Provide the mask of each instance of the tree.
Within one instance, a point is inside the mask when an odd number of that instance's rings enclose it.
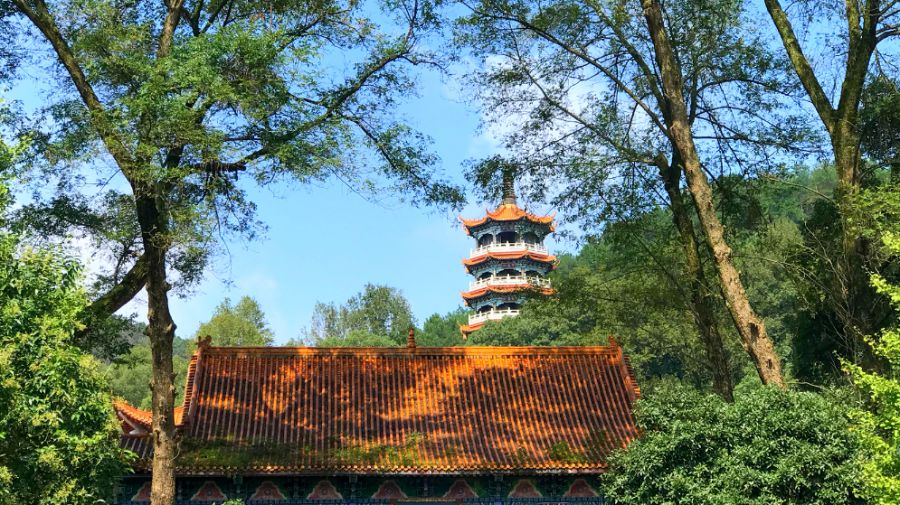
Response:
[[[210,320],[201,324],[195,333],[195,337],[199,338],[212,335],[212,344],[222,346],[267,346],[273,343],[273,333],[269,327],[264,314],[257,301],[250,296],[243,296],[234,306],[227,297],[221,304],[217,306]]]
[[[657,0],[642,0],[642,5],[659,70],[662,92],[660,107],[664,112],[667,135],[676,151],[705,236],[715,262],[720,288],[744,347],[751,357],[764,384],[773,384],[781,387],[785,386],[780,359],[766,330],[764,322],[753,309],[746,295],[744,285],[732,258],[732,251],[725,238],[724,229],[715,210],[712,190],[699,158],[686,102],[683,94],[684,80],[665,25],[662,9]]]
[[[664,269],[681,253],[669,216],[661,209],[644,216],[641,223],[609,225],[600,237],[588,240],[575,255],[560,255],[558,268],[549,276],[556,292],[553,296],[536,295],[528,298],[519,316],[488,323],[468,337],[467,345],[603,345],[612,334],[626,350],[643,386],[662,377],[679,377],[703,389],[712,382],[710,369],[703,357],[702,342],[692,337],[697,331],[689,312],[673,300],[680,299],[679,289],[684,289],[680,276]]]
[[[463,307],[458,308],[443,315],[437,313],[433,314],[426,319],[423,325],[421,332],[417,332],[416,337],[417,345],[426,346],[458,346],[463,344],[463,342],[460,326],[468,322],[469,311]]]
[[[151,390],[149,386],[152,375],[152,355],[149,343],[145,338],[132,345],[128,352],[115,358],[109,365],[106,371],[113,395],[123,399],[132,405],[147,410],[151,407]],[[187,371],[193,347],[193,343],[175,336],[173,342],[173,369],[175,376],[173,382],[175,389],[174,401],[176,405],[182,402]]]
[[[401,345],[406,343],[408,329],[416,326],[409,303],[399,290],[387,286],[366,284],[363,290],[339,306],[332,303],[317,303],[314,309],[310,327],[303,330],[303,340],[319,346],[350,345]]]
[[[504,140],[513,160],[490,159],[476,166],[475,177],[483,185],[498,173],[498,167],[511,163],[527,174],[533,197],[554,194],[553,205],[569,209],[581,224],[600,227],[610,220],[623,221],[653,206],[668,205],[683,251],[677,266],[688,273],[686,299],[722,396],[730,397],[729,366],[714,312],[718,292],[723,293],[734,325],[765,382],[783,383],[779,362],[760,318],[752,310],[728,251],[728,245],[716,220],[714,202],[705,200],[709,183],[700,180],[698,150],[704,154],[704,170],[752,172],[754,165],[768,167],[783,154],[799,148],[808,133],[766,90],[791,93],[784,81],[781,62],[765,51],[757,34],[742,24],[741,2],[676,1],[667,3],[671,32],[669,48],[674,47],[686,74],[686,127],[695,129],[702,143],[689,150],[681,149],[672,132],[675,120],[668,78],[657,72],[655,45],[637,2],[545,2],[484,0],[467,4],[472,13],[460,22],[458,41],[490,61],[473,79],[492,121],[518,121]],[[712,251],[720,287],[708,281],[699,261],[701,242],[694,230],[694,211],[699,215],[700,230]],[[693,209],[683,201],[682,173],[688,175],[687,188],[694,202]]]
[[[97,319],[120,307],[143,288],[147,294],[148,335],[153,359],[152,394],[153,480],[151,494],[154,505],[173,503],[175,440],[172,344],[176,327],[167,302],[178,260],[187,264],[183,271],[197,274],[218,231],[251,234],[256,228],[252,205],[236,181],[241,174],[249,174],[262,183],[288,178],[304,182],[329,176],[365,186],[360,169],[381,162],[378,172],[396,182],[392,188],[412,196],[417,203],[460,202],[457,189],[431,179],[434,158],[425,149],[422,137],[391,118],[396,100],[412,89],[403,72],[404,64],[431,61],[417,49],[418,37],[434,23],[427,4],[400,1],[388,3],[403,29],[393,38],[361,14],[359,2],[183,1],[118,3],[113,1],[48,3],[43,0],[11,0],[15,11],[33,29],[20,35],[32,47],[50,46],[62,71],[61,79],[49,79],[57,101],[48,107],[62,131],[47,133],[39,151],[46,166],[60,171],[63,192],[77,192],[72,166],[101,154],[124,180],[137,240],[115,286],[97,300]],[[330,51],[355,59],[346,75],[325,62]]]
[[[109,498],[129,461],[125,451],[118,447],[119,428],[113,413],[111,397],[99,363],[72,345],[73,334],[79,325],[78,315],[88,300],[78,285],[80,277],[77,263],[53,250],[24,248],[17,236],[8,232],[6,216],[9,194],[5,185],[0,185],[0,271],[0,424],[0,504],[70,503],[88,505]],[[5,147],[0,142],[0,165],[8,161]],[[0,167],[0,176],[5,177],[5,167]]]
[[[849,425],[845,410],[838,402],[814,393],[786,391],[759,385],[739,387],[731,405],[714,396],[700,393],[683,386],[671,384],[654,389],[638,401],[635,413],[642,437],[609,457],[609,471],[603,477],[603,489],[609,503],[646,505],[680,503],[765,504],[840,504],[865,503],[854,493],[860,482],[859,459],[861,455],[859,441]]]
[[[842,67],[834,75],[828,65],[814,65],[806,55],[788,14],[778,0],[765,0],[765,4],[798,79],[829,137],[837,177],[836,200],[842,223],[840,229],[842,253],[837,261],[827,260],[835,266],[828,272],[832,286],[826,292],[826,300],[833,314],[839,318],[844,334],[857,340],[876,329],[879,314],[883,309],[868,285],[867,270],[877,268],[871,261],[870,242],[857,234],[855,228],[846,220],[844,210],[852,206],[850,200],[860,191],[867,177],[862,157],[861,140],[865,118],[860,118],[872,57],[888,38],[900,36],[900,3],[896,0],[872,0],[837,2],[797,2],[802,15],[807,15],[814,11],[816,22],[830,25],[824,43],[836,54],[846,55]],[[822,84],[835,79],[836,93],[831,97]],[[846,25],[846,31],[837,29],[837,25]],[[871,137],[877,137],[871,130],[865,134]],[[875,85],[884,77],[876,77]]]
[[[867,340],[876,355],[888,363],[887,374],[868,373],[858,365],[845,361],[844,366],[856,387],[864,394],[868,401],[867,409],[858,409],[853,412],[853,417],[863,441],[867,456],[862,465],[864,495],[874,504],[885,505],[900,502],[900,329],[894,327],[883,331],[876,337],[869,336]],[[900,311],[900,287],[889,283],[881,276],[875,273],[872,277],[872,282],[877,292],[888,298],[896,311]],[[884,245],[895,254],[900,254],[900,235],[888,234],[883,237]]]
[[[860,123],[861,151],[863,155],[876,162],[886,165],[890,171],[890,182],[895,183],[900,182],[900,88],[897,81],[884,74],[880,74],[871,79],[864,90],[859,113]]]
[[[314,345],[318,347],[395,347],[399,345],[397,341],[383,334],[375,334],[362,330],[351,330],[342,336],[329,336],[318,339],[314,341]]]

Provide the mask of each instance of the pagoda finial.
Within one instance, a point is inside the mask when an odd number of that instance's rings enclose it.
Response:
[[[502,172],[503,181],[502,192],[502,198],[501,205],[516,205],[517,203],[514,181],[515,177],[514,169],[511,167],[505,167]]]

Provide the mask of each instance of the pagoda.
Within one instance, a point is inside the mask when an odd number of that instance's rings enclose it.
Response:
[[[467,325],[462,325],[461,330],[464,336],[482,327],[487,320],[495,320],[518,315],[522,304],[529,292],[553,293],[546,275],[555,267],[556,257],[550,254],[543,244],[544,238],[555,230],[553,216],[539,216],[528,213],[517,205],[512,171],[506,170],[503,174],[503,197],[500,205],[493,211],[488,210],[484,218],[468,220],[460,217],[467,234],[475,238],[476,246],[462,263],[474,279],[462,296],[467,306],[473,309]]]

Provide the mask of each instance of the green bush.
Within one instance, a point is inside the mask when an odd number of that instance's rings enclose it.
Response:
[[[728,404],[715,395],[701,393],[681,385],[665,384],[637,403],[636,416],[643,435],[626,449],[612,454],[609,471],[603,479],[606,496],[614,504],[726,504],[836,504],[864,503],[854,494],[861,481],[857,462],[861,444],[852,431],[844,408],[816,393],[786,391],[764,386],[744,386],[739,389],[734,403]]]
[[[16,235],[5,231],[5,215],[9,199],[0,168],[0,505],[62,504],[89,505],[111,497],[115,484],[127,469],[128,457],[118,444],[119,428],[113,412],[111,398],[99,362],[71,344],[72,334],[79,327],[78,316],[88,300],[79,284],[79,268],[76,262],[51,249],[35,250],[25,247]]]
[[[877,337],[866,338],[875,355],[882,359],[887,368],[883,374],[871,372],[849,362],[844,362],[844,368],[849,374],[854,384],[867,400],[867,409],[856,409],[852,413],[855,428],[860,434],[865,452],[865,457],[861,464],[863,476],[863,495],[876,505],[891,505],[900,503],[900,327],[885,328]],[[882,276],[874,275],[871,281],[877,292],[887,297],[896,313],[900,313],[900,286],[890,283]],[[888,233],[883,236],[884,247],[894,255],[900,255],[900,234]]]

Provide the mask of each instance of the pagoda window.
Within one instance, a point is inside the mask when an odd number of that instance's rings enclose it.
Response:
[[[527,232],[522,236],[523,242],[530,244],[540,244],[540,239],[537,234],[531,232]]]
[[[477,278],[482,279],[488,279],[492,277],[493,277],[493,273],[489,271],[483,273]]]
[[[518,234],[515,232],[509,231],[507,232],[502,232],[497,235],[499,243],[514,243],[518,241]]]
[[[497,307],[497,310],[518,310],[521,306],[517,303],[503,303]]]
[[[493,308],[491,305],[487,305],[487,304],[480,307],[479,306],[478,312],[481,313],[485,313],[490,311],[494,309]]]
[[[494,237],[493,235],[488,233],[481,236],[478,240],[478,245],[481,246],[489,245],[493,243],[494,241]]]
[[[540,273],[534,270],[529,270],[525,272],[525,275],[530,278],[531,277],[540,277],[541,275]]]

